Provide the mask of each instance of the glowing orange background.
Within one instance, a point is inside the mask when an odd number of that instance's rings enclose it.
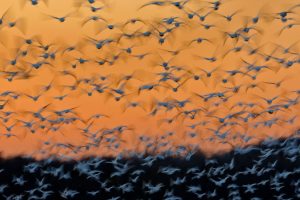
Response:
[[[189,105],[192,110],[196,105],[204,107],[210,105],[199,98],[191,96],[192,92],[203,94],[222,89],[221,79],[216,76],[207,81],[208,87],[201,81],[189,81],[177,93],[164,89],[157,91],[146,92],[128,97],[126,101],[135,100],[141,100],[146,102],[146,112],[139,108],[134,108],[123,111],[126,98],[117,103],[111,99],[107,100],[104,96],[96,93],[91,97],[77,92],[63,101],[52,100],[51,97],[68,93],[57,88],[42,96],[38,103],[22,96],[4,109],[16,111],[18,115],[11,119],[11,123],[16,119],[32,119],[23,112],[37,109],[51,102],[51,109],[56,110],[79,106],[76,110],[82,118],[86,119],[93,114],[100,113],[110,116],[95,121],[92,130],[114,127],[121,124],[128,125],[134,128],[133,132],[128,131],[123,133],[121,137],[127,141],[122,148],[136,148],[138,135],[160,135],[168,131],[176,131],[176,135],[171,137],[176,144],[198,143],[201,149],[210,153],[229,148],[228,144],[221,145],[219,141],[212,142],[202,140],[211,136],[212,132],[199,128],[197,139],[190,140],[185,134],[191,130],[186,127],[194,122],[190,120],[178,120],[170,125],[166,124],[158,125],[159,120],[177,115],[175,111],[169,112],[160,111],[157,117],[149,117],[151,105],[154,98],[162,101],[168,98],[173,98],[181,100],[191,97],[194,105]],[[168,39],[164,45],[159,45],[156,38],[137,40],[123,39],[118,46],[114,45],[104,47],[102,51],[97,51],[90,45],[83,50],[85,58],[91,58],[95,56],[103,57],[117,51],[118,47],[125,48],[133,44],[137,44],[133,51],[137,54],[147,52],[152,52],[150,56],[141,61],[132,58],[120,60],[113,66],[106,65],[102,66],[95,64],[87,63],[73,70],[58,58],[53,64],[55,68],[46,66],[34,72],[35,76],[29,80],[18,80],[8,83],[4,78],[0,79],[1,88],[0,92],[11,90],[33,95],[38,94],[38,85],[46,85],[55,78],[55,85],[71,84],[73,80],[68,76],[57,75],[57,70],[70,69],[80,78],[90,77],[94,75],[114,75],[112,80],[116,80],[123,75],[128,75],[137,70],[142,81],[136,80],[130,81],[131,88],[137,88],[144,83],[151,83],[158,79],[154,74],[163,71],[158,67],[153,67],[153,63],[159,62],[159,54],[167,60],[171,55],[158,49],[177,49],[198,36],[207,37],[217,44],[223,41],[221,31],[233,31],[242,25],[245,16],[254,16],[262,6],[265,13],[275,13],[290,6],[298,1],[289,1],[289,5],[281,1],[257,0],[249,1],[233,0],[225,3],[220,9],[220,13],[231,13],[238,9],[243,10],[230,24],[216,16],[208,17],[208,22],[217,25],[217,30],[207,31],[200,27],[196,20],[192,22],[186,20],[186,29],[181,29]],[[45,43],[53,43],[58,46],[64,46],[73,45],[83,40],[85,36],[95,37],[95,28],[91,22],[81,27],[82,20],[91,14],[85,3],[78,11],[78,15],[62,23],[47,18],[42,13],[54,15],[63,15],[75,9],[72,0],[51,0],[48,6],[42,3],[38,7],[27,4],[22,8],[17,0],[0,2],[0,14],[12,5],[14,12],[14,17],[25,17],[27,26],[26,36],[40,35]],[[63,126],[61,130],[63,134],[39,131],[34,134],[26,132],[22,127],[14,128],[14,133],[20,135],[20,138],[6,138],[2,136],[0,142],[0,151],[6,156],[24,153],[30,153],[41,148],[43,141],[50,140],[73,143],[79,145],[86,141],[78,129],[86,126],[77,122],[76,124]],[[185,16],[174,7],[148,7],[141,10],[137,9],[147,1],[127,0],[114,0],[106,2],[110,5],[98,15],[114,23],[123,23],[132,18],[141,18],[148,22],[153,22],[167,16]],[[238,101],[251,100],[258,102],[265,106],[264,102],[254,95],[269,97],[281,95],[280,103],[284,98],[284,91],[290,91],[297,90],[300,85],[298,74],[300,74],[299,63],[288,69],[281,67],[278,72],[268,71],[262,72],[255,82],[279,80],[287,76],[289,77],[279,89],[267,85],[264,92],[256,89],[248,93],[240,92],[225,104],[229,107]],[[178,55],[172,62],[179,66],[184,66],[193,71],[199,66],[209,69],[219,65],[221,70],[234,70],[241,64],[241,60],[233,53],[228,54],[223,60],[212,64],[194,57],[193,55],[211,56],[215,50],[215,46],[204,43],[200,45],[193,45]],[[297,41],[300,31],[298,26],[284,32],[280,36],[276,35],[283,25],[280,21],[267,21],[259,22],[259,26],[264,30],[264,35],[256,38],[254,46],[273,43],[287,46]],[[243,131],[255,137],[251,142],[256,142],[268,135],[277,137],[291,134],[299,124],[297,120],[294,125],[282,124],[267,128],[252,129],[248,123],[236,128],[236,131]],[[7,60],[13,57],[15,47],[19,44],[16,38],[25,36],[17,29],[1,28],[1,50],[2,69],[13,69],[5,67]],[[96,35],[101,38],[118,36],[121,32],[117,30],[110,31],[106,30]],[[280,111],[276,116],[291,117],[298,114],[299,105],[285,113]],[[128,25],[126,29],[128,33],[138,30],[147,30],[143,24],[138,23],[134,25]],[[217,57],[221,55],[234,45],[228,38],[226,44],[220,47]],[[254,81],[248,78],[235,78],[235,84],[248,84]],[[206,2],[196,1],[188,6],[191,10],[201,7]],[[224,106],[217,110],[218,116],[226,115],[228,111]],[[243,53],[243,59],[251,62],[258,58]],[[267,53],[272,52],[272,47],[266,46],[263,51]],[[100,147],[99,151],[89,150],[85,154],[105,151]],[[279,66],[274,62],[270,62],[270,66]],[[264,63],[261,57],[256,63]],[[214,122],[209,127],[214,127],[218,122]],[[74,57],[79,55],[75,53],[69,55]],[[289,93],[287,97],[296,97]],[[271,118],[267,114],[264,119]],[[239,140],[231,142],[239,144]],[[199,117],[198,121],[205,119]],[[219,71],[219,76],[224,75]],[[264,120],[260,117],[257,121]]]

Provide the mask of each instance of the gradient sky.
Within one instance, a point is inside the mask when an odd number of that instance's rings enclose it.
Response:
[[[219,142],[213,143],[202,140],[213,134],[202,128],[197,129],[198,135],[196,139],[189,139],[185,134],[190,131],[186,126],[195,122],[189,120],[179,120],[171,124],[159,124],[161,119],[172,117],[176,112],[161,112],[155,117],[149,117],[151,107],[153,99],[164,100],[170,98],[181,100],[191,97],[193,103],[189,108],[212,106],[208,103],[203,102],[198,98],[190,95],[194,92],[203,94],[219,90],[223,88],[221,81],[223,75],[220,71],[236,69],[241,65],[241,59],[232,52],[222,60],[212,64],[192,55],[213,56],[216,46],[206,43],[199,45],[193,45],[178,55],[172,62],[179,66],[184,66],[193,71],[197,71],[198,67],[209,69],[219,66],[219,72],[212,79],[196,82],[188,81],[181,90],[176,93],[166,89],[132,95],[125,100],[118,102],[104,96],[96,94],[90,97],[79,92],[73,93],[63,101],[53,100],[51,97],[68,93],[60,89],[59,85],[72,84],[73,80],[68,76],[61,76],[56,72],[71,67],[60,59],[55,60],[54,67],[44,67],[31,73],[35,76],[28,80],[18,80],[8,83],[4,78],[0,79],[1,88],[0,92],[11,90],[34,95],[38,94],[40,86],[45,85],[54,80],[56,88],[48,92],[37,102],[24,97],[11,102],[5,109],[17,112],[9,125],[16,119],[32,119],[25,113],[51,103],[50,110],[55,110],[73,107],[77,107],[76,112],[85,119],[94,114],[101,113],[110,117],[96,120],[92,129],[107,128],[122,124],[132,127],[135,131],[127,131],[121,136],[126,142],[122,148],[131,148],[137,146],[137,136],[143,134],[153,136],[162,134],[168,131],[176,131],[176,135],[171,137],[175,144],[197,143],[205,151],[210,153],[230,148],[228,144],[221,145]],[[131,45],[137,46],[134,50],[136,54],[140,53],[151,52],[150,56],[141,61],[134,59],[126,59],[118,61],[114,66],[107,65],[100,67],[95,64],[85,64],[72,71],[80,78],[88,78],[94,75],[111,75],[113,81],[119,77],[136,72],[141,80],[131,80],[130,88],[138,87],[142,83],[151,83],[156,78],[154,74],[162,71],[160,67],[153,67],[153,63],[159,62],[159,55],[167,59],[171,55],[159,49],[175,50],[180,48],[189,41],[196,37],[207,37],[215,44],[223,44],[222,32],[236,30],[244,21],[247,16],[255,16],[259,11],[271,15],[292,6],[298,1],[291,1],[287,3],[277,0],[254,0],[250,2],[239,0],[230,0],[225,3],[218,12],[225,14],[231,13],[239,9],[242,10],[230,24],[216,15],[208,16],[208,23],[216,24],[217,28],[209,31],[203,30],[197,20],[191,21],[186,21],[186,28],[178,31],[168,39],[164,45],[159,45],[156,39],[143,40],[122,40],[118,46],[109,46],[98,52],[90,46],[83,49],[83,56],[87,58],[104,57],[118,51],[119,46],[125,48]],[[11,66],[7,67],[7,60],[12,58],[23,37],[39,36],[44,43],[54,43],[57,49],[82,42],[84,37],[88,36],[101,38],[114,37],[120,35],[120,30],[96,32],[94,28],[102,29],[103,25],[94,26],[93,22],[81,27],[82,21],[92,14],[85,3],[79,8],[75,8],[72,0],[51,0],[47,6],[41,2],[39,6],[33,6],[27,3],[22,8],[19,0],[0,2],[0,14],[10,8],[8,18],[15,19],[22,18],[27,28],[21,30],[4,27],[0,30],[1,52],[1,71],[8,69],[13,70]],[[42,147],[42,142],[48,140],[59,142],[68,142],[79,145],[86,141],[77,128],[84,128],[83,124],[78,123],[70,125],[64,125],[61,129],[61,133],[57,133],[38,131],[33,134],[18,125],[13,131],[19,138],[0,138],[0,150],[4,156],[9,156],[23,153],[27,154]],[[183,13],[172,7],[149,7],[137,9],[147,1],[127,0],[106,0],[108,7],[101,12],[100,16],[115,24],[122,24],[127,20],[133,18],[142,18],[147,23],[154,23],[161,18],[173,16],[184,17]],[[247,93],[241,92],[224,105],[229,107],[242,100],[264,103],[256,95],[267,97],[281,95],[277,103],[286,97],[294,97],[287,92],[299,89],[299,64],[289,69],[285,69],[277,63],[271,62],[267,64],[278,71],[262,71],[255,82],[274,81],[289,77],[279,89],[268,85],[263,92],[257,89]],[[300,29],[296,26],[292,29],[284,31],[279,37],[278,33],[283,26],[279,20],[264,20],[258,25],[264,33],[253,39],[252,45],[257,47],[266,44],[261,50],[266,53],[271,52],[273,48],[272,43],[288,46],[298,40]],[[278,136],[288,135],[297,128],[299,122],[292,125],[275,125],[271,128],[252,129],[250,124],[244,124],[240,127],[236,127],[235,131],[246,132],[255,138],[250,142],[256,142],[268,136]],[[124,112],[124,104],[132,100],[140,100],[144,102],[146,112],[139,108],[130,109]],[[59,16],[77,10],[75,15],[62,24],[46,16],[48,15]],[[232,42],[229,38],[225,44],[219,47],[216,56],[220,57],[229,49],[233,47]],[[298,105],[286,112],[280,112],[277,116],[288,118],[298,114]],[[208,4],[202,1],[194,1],[187,6],[191,10],[196,10]],[[263,58],[249,56],[244,52],[243,59],[251,62],[264,63]],[[138,30],[145,30],[145,26],[140,24],[128,26],[125,31],[129,33]],[[237,78],[233,81],[235,85],[253,83],[251,79]],[[216,110],[219,116],[227,114],[229,110],[222,106]],[[76,57],[79,53],[69,54],[67,60]],[[103,152],[101,148],[97,151],[88,151],[84,154]],[[259,121],[271,118],[267,115],[263,118],[257,119]],[[29,57],[26,61],[31,62],[35,57]],[[299,8],[295,16],[300,19]],[[215,127],[217,123],[212,123],[209,127]],[[296,46],[293,51],[299,52]],[[203,116],[196,119],[200,122]],[[238,144],[240,141],[231,141]]]

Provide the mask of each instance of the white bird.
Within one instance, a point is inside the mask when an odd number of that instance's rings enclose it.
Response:
[[[60,196],[66,199],[71,199],[73,198],[78,194],[80,193],[78,191],[66,188],[65,187],[64,191],[60,192]]]

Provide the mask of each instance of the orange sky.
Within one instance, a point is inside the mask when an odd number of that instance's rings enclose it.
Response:
[[[138,135],[143,134],[152,136],[159,135],[168,131],[176,131],[176,135],[171,137],[175,144],[198,143],[203,151],[214,152],[228,148],[228,144],[223,145],[216,143],[206,142],[202,139],[213,135],[204,128],[197,129],[198,135],[196,139],[191,139],[183,135],[191,130],[186,126],[207,119],[203,115],[194,120],[179,120],[171,124],[164,124],[158,126],[160,120],[176,115],[176,111],[168,112],[160,111],[156,117],[149,117],[150,110],[153,99],[163,100],[172,98],[180,100],[191,98],[192,104],[186,108],[209,107],[213,110],[211,103],[205,103],[199,98],[192,96],[194,92],[203,94],[224,89],[221,79],[224,75],[223,70],[237,69],[241,64],[241,57],[249,62],[265,63],[261,57],[250,56],[245,53],[236,54],[231,53],[216,63],[210,63],[194,57],[193,55],[212,56],[217,45],[218,46],[217,57],[221,57],[224,52],[233,47],[233,40],[227,39],[226,45],[219,45],[223,43],[222,32],[235,30],[240,27],[246,16],[255,16],[263,6],[263,12],[270,14],[275,13],[294,5],[297,1],[289,1],[288,5],[281,1],[255,0],[249,3],[239,0],[226,1],[220,8],[219,13],[228,14],[240,9],[241,11],[232,22],[228,23],[216,15],[208,17],[207,23],[217,24],[214,30],[203,30],[198,20],[187,20],[184,14],[174,7],[148,7],[138,10],[140,6],[149,1],[140,1],[106,0],[109,6],[98,14],[112,23],[122,24],[127,20],[133,18],[141,18],[152,24],[165,17],[177,16],[184,20],[187,25],[169,37],[164,45],[159,45],[156,38],[137,40],[122,39],[118,45],[113,44],[98,51],[89,44],[82,51],[84,57],[91,59],[96,56],[104,57],[114,52],[118,52],[118,48],[125,48],[131,45],[136,45],[133,52],[137,54],[151,52],[150,56],[141,61],[133,58],[118,61],[113,66],[105,65],[100,67],[93,63],[84,64],[76,69],[71,69],[62,59],[70,59],[79,56],[78,52],[72,53],[63,58],[59,57],[52,63],[54,67],[47,66],[32,72],[35,76],[29,80],[16,80],[8,83],[2,76],[0,80],[1,88],[0,92],[11,90],[33,95],[38,94],[38,87],[55,80],[55,88],[43,95],[38,102],[34,102],[30,99],[22,96],[17,100],[12,101],[5,109],[17,112],[8,124],[12,124],[17,119],[33,119],[23,112],[37,109],[51,102],[50,110],[57,110],[72,107],[77,107],[76,112],[85,119],[94,114],[101,113],[110,117],[96,120],[91,130],[110,128],[121,124],[131,126],[135,131],[127,131],[121,136],[127,141],[123,148],[130,148],[136,145]],[[96,93],[90,97],[79,92],[72,93],[63,101],[53,100],[53,96],[62,95],[70,92],[61,90],[59,86],[66,84],[72,84],[73,80],[70,76],[64,76],[58,75],[58,71],[65,69],[71,70],[79,78],[88,78],[101,75],[111,75],[114,81],[123,75],[127,75],[136,72],[141,80],[132,80],[128,89],[137,88],[141,85],[151,83],[158,79],[155,74],[163,71],[160,67],[153,67],[153,63],[160,62],[158,54],[166,59],[170,58],[170,54],[159,49],[173,50],[180,48],[189,41],[199,36],[209,38],[215,45],[204,43],[200,45],[192,45],[177,56],[172,62],[175,66],[183,66],[192,71],[197,71],[197,66],[208,70],[220,66],[217,75],[206,82],[187,81],[183,88],[176,93],[166,89],[161,89],[157,91],[143,92],[139,95],[135,94],[118,102]],[[39,35],[44,43],[55,43],[54,49],[60,49],[65,46],[77,44],[87,36],[100,38],[115,37],[121,34],[120,30],[107,30],[96,33],[95,26],[99,29],[104,26],[88,23],[82,27],[82,21],[93,14],[89,11],[87,4],[83,4],[76,12],[76,16],[69,18],[63,24],[48,18],[45,14],[60,16],[75,10],[72,0],[51,0],[47,6],[41,2],[39,6],[26,5],[22,9],[18,0],[0,2],[0,14],[9,8],[12,10],[9,18],[15,19],[22,18],[26,23],[25,37]],[[53,141],[72,143],[80,145],[86,141],[78,129],[86,126],[81,123],[62,126],[61,130],[63,134],[50,132],[46,133],[40,130],[34,134],[26,132],[22,127],[18,126],[13,130],[20,138],[6,138],[1,135],[0,144],[0,151],[6,156],[24,153],[28,153],[41,148],[41,141],[49,140]],[[277,103],[284,99],[284,92],[295,90],[299,89],[300,83],[296,75],[300,73],[299,64],[285,70],[282,66],[278,72],[267,70],[261,73],[255,82],[279,80],[284,77],[289,77],[279,89],[268,85],[263,92],[256,89],[247,93],[241,91],[225,104],[229,107],[242,100],[264,103],[254,95],[269,97],[280,95],[280,99]],[[259,23],[259,28],[263,30],[263,34],[254,38],[251,44],[255,46],[267,44],[262,50],[265,54],[271,52],[273,48],[272,43],[287,46],[297,41],[300,29],[296,26],[292,29],[284,31],[279,37],[278,32],[283,26],[279,20],[275,21],[266,20]],[[1,70],[14,70],[13,66],[7,66],[7,59],[11,59],[14,55],[15,50],[24,35],[20,30],[5,27],[0,30],[2,46],[0,47],[1,55]],[[298,125],[298,121],[293,126],[285,124],[281,126],[275,125],[271,128],[256,129],[250,128],[246,131],[259,140],[269,135],[281,136],[291,133]],[[139,108],[129,109],[123,112],[124,104],[133,100],[140,100],[145,103],[146,112]],[[286,113],[280,112],[275,116],[287,118],[298,114],[298,104]],[[135,25],[128,25],[125,31],[129,33],[137,30],[146,31],[147,27],[139,23]],[[202,1],[193,1],[187,6],[189,10],[196,10],[208,4]],[[251,123],[268,119],[273,116],[266,115],[249,124],[245,123],[240,127],[235,127],[235,131],[245,131],[246,127],[251,127]],[[237,76],[235,84],[248,84],[254,82],[248,78]],[[225,116],[229,111],[223,106],[216,111],[218,116]],[[104,150],[100,149],[86,152],[83,154],[96,153]],[[267,64],[275,68],[279,65],[272,61]],[[37,59],[33,56],[25,60],[29,62]],[[298,8],[295,18],[300,19]],[[214,121],[209,127],[216,127]],[[40,54],[36,50],[35,55]],[[4,126],[0,130],[5,131]],[[292,98],[296,96],[287,95]]]

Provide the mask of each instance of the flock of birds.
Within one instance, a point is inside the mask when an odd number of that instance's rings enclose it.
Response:
[[[0,191],[1,199],[12,200],[19,200],[23,199],[34,200],[57,199],[107,199],[111,200],[134,199],[156,199],[173,200],[196,199],[246,199],[257,200],[268,199],[291,200],[300,198],[300,156],[299,152],[300,142],[299,137],[292,137],[279,140],[268,140],[257,146],[250,146],[246,148],[238,148],[228,154],[209,158],[202,155],[195,148],[196,154],[188,155],[190,151],[179,149],[175,152],[167,152],[157,155],[142,155],[133,151],[130,155],[120,154],[114,158],[91,157],[78,161],[60,162],[54,157],[49,157],[41,161],[36,161],[29,158],[16,158],[8,160],[1,160],[0,177]],[[178,157],[184,151],[187,157]]]
[[[300,22],[300,3],[273,2],[265,1],[263,5],[251,8],[246,5],[238,6],[239,0],[168,0],[139,2],[134,17],[113,20],[114,10],[118,3],[108,0],[70,0],[64,14],[58,14],[50,7],[59,7],[60,1],[36,0],[16,0],[0,14],[0,52],[0,79],[2,86],[0,92],[0,144],[15,140],[22,144],[29,135],[42,138],[39,147],[26,154],[35,157],[42,156],[43,161],[30,163],[21,170],[23,175],[14,175],[9,183],[0,186],[0,193],[4,199],[53,199],[54,192],[48,182],[57,179],[59,185],[71,180],[74,174],[95,188],[87,190],[84,199],[98,198],[102,195],[117,194],[109,199],[132,199],[137,190],[144,191],[137,199],[183,199],[177,194],[177,189],[189,199],[218,199],[226,184],[226,199],[241,199],[244,194],[258,200],[257,190],[271,190],[278,199],[290,199],[281,190],[300,196],[299,168],[292,168],[299,163],[298,124],[298,113],[300,98],[300,85],[298,79],[300,59],[298,34]],[[47,39],[49,33],[38,34],[31,30],[30,17],[24,14],[28,8],[37,15],[39,20],[55,29],[62,30],[75,24],[77,32],[70,36],[61,32],[62,39],[53,40]],[[194,159],[205,142],[216,150],[220,145],[230,146],[235,153],[230,161],[206,160],[205,166]],[[56,194],[56,199],[76,199],[85,187],[67,182],[78,190],[67,187]],[[258,149],[244,146],[268,139],[265,147],[255,153],[256,160],[247,164],[234,164],[240,159]],[[98,157],[94,159],[75,161],[83,155],[98,154],[105,155],[114,155],[116,159],[103,159]],[[187,162],[191,159],[199,166],[190,167],[177,165],[174,156]],[[8,195],[9,185],[28,188],[23,193]],[[292,137],[279,144],[270,142],[276,139],[272,133]],[[52,156],[73,162],[55,167],[57,161],[50,160]],[[290,163],[292,167],[288,171],[277,168],[277,162]],[[9,179],[7,169],[0,170],[0,181]],[[147,182],[144,173],[157,177],[155,182]],[[70,45],[67,40],[78,34],[80,38]],[[167,161],[172,160],[174,166],[168,165],[164,166],[160,160]],[[285,179],[293,176],[293,181],[286,188]],[[235,184],[248,176],[252,177],[241,185]],[[274,159],[280,154],[283,161]],[[126,160],[122,157],[123,153],[130,158]],[[33,174],[38,178],[32,181]]]
[[[62,151],[75,155],[87,152],[95,152],[101,148],[116,153],[128,148],[128,140],[135,141],[134,145],[147,150],[156,151],[173,148],[177,145],[198,144],[204,142],[234,146],[241,146],[253,141],[272,136],[273,127],[285,127],[284,134],[290,134],[297,126],[297,121],[300,89],[297,89],[297,76],[300,59],[297,39],[300,4],[290,5],[277,11],[271,11],[268,4],[258,7],[254,14],[243,14],[243,8],[235,10],[221,9],[233,1],[150,1],[137,8],[137,12],[145,12],[149,9],[175,9],[176,11],[166,11],[163,15],[146,19],[134,17],[122,22],[111,22],[104,12],[112,12],[114,6],[108,1],[86,1],[73,0],[72,11],[62,16],[52,15],[50,11],[39,11],[40,7],[52,2],[44,1],[27,1],[19,5],[19,9],[36,8],[42,20],[49,20],[55,23],[54,27],[74,21],[83,33],[74,44],[48,41],[41,35],[36,35],[28,30],[30,24],[25,15],[15,17],[17,6],[13,3],[1,16],[1,29],[3,49],[1,76],[4,86],[1,93],[1,112],[2,138],[17,139],[21,141],[29,134],[48,136],[35,154],[48,154],[55,149],[55,153]],[[77,105],[71,106],[70,100],[75,100],[85,97],[97,99],[97,103],[89,105],[93,108],[93,113],[83,110],[79,104],[84,104],[84,100],[78,101]],[[65,137],[65,142],[55,141],[56,136],[66,135],[71,131],[80,135],[80,144],[71,143],[70,137]],[[292,43],[281,45],[278,38],[287,38],[283,35],[288,35]],[[133,124],[125,123],[127,114],[137,117]],[[138,132],[139,123],[150,130],[150,134]],[[109,107],[111,111],[116,110],[118,114],[95,112]],[[109,121],[123,115],[116,125]],[[146,124],[154,119],[157,124],[153,126]],[[264,37],[271,38],[275,36],[276,41],[270,41]],[[25,90],[19,89],[23,85],[27,86]],[[252,133],[264,132],[258,136]],[[24,107],[28,102],[32,107]],[[85,28],[92,30],[84,32]],[[92,31],[97,35],[91,36]],[[107,121],[101,122],[105,117]],[[159,131],[158,135],[152,134]]]

